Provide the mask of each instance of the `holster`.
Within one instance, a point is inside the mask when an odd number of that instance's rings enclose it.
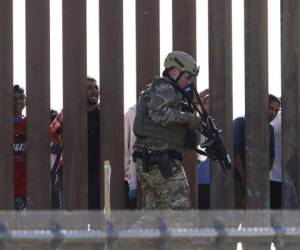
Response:
[[[170,151],[158,152],[149,152],[146,151],[142,152],[135,152],[133,158],[135,159],[139,158],[142,159],[143,163],[143,173],[147,173],[151,170],[151,166],[158,164],[162,177],[165,178],[171,177],[173,174],[172,172],[171,159],[181,159],[179,154],[178,152],[178,156],[173,153],[168,152]]]
[[[144,173],[148,173],[150,171],[149,166],[150,166],[149,161],[150,161],[149,158],[150,158],[148,153],[145,151],[143,151],[142,154],[143,167],[143,171]]]
[[[159,167],[162,177],[165,178],[171,177],[173,175],[172,170],[171,162],[169,161],[169,157],[168,153],[165,153],[161,155],[160,160]]]

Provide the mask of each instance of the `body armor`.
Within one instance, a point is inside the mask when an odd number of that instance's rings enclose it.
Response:
[[[152,84],[148,85],[146,89],[140,96],[138,102],[136,115],[134,123],[133,131],[137,137],[148,137],[158,139],[174,145],[179,148],[194,148],[195,145],[190,144],[197,144],[199,140],[200,134],[195,131],[191,131],[186,125],[182,125],[178,124],[165,126],[152,120],[148,114],[148,104],[151,94],[159,84],[169,82],[171,81],[166,78],[160,78],[155,80]],[[172,83],[169,84],[173,85]]]

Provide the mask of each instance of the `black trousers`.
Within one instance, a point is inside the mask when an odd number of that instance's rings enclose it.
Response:
[[[52,209],[63,209],[63,171],[62,167],[57,168],[57,166],[55,166],[51,171],[51,193]]]
[[[273,209],[281,209],[282,207],[282,182],[270,181],[270,208]]]
[[[133,199],[129,199],[128,194],[129,190],[129,186],[127,181],[124,182],[125,190],[125,208],[128,209],[136,209],[137,207],[137,199],[135,198]]]
[[[198,209],[209,209],[210,207],[210,184],[198,184]]]

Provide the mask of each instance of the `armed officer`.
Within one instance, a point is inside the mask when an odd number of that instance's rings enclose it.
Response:
[[[186,176],[181,162],[183,152],[191,147],[188,137],[193,139],[197,137],[197,129],[202,120],[192,112],[184,109],[182,104],[186,103],[194,80],[196,79],[199,69],[194,59],[187,53],[180,51],[173,51],[167,55],[164,65],[163,77],[155,79],[151,84],[147,85],[140,95],[137,107],[137,112],[134,124],[134,131],[137,137],[133,155],[137,165],[137,176],[140,187],[139,198],[140,202],[139,207],[145,209],[180,209],[191,208],[190,192]]]

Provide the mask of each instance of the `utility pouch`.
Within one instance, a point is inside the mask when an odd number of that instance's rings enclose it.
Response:
[[[149,171],[149,167],[151,163],[150,161],[150,157],[148,153],[145,151],[142,152],[136,151],[132,154],[133,158],[133,160],[135,163],[137,159],[141,159],[143,163],[143,172],[148,173]]]

